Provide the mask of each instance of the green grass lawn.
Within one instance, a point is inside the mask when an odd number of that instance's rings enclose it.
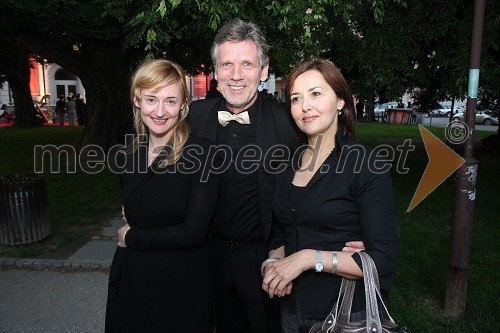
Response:
[[[499,332],[500,294],[500,271],[496,266],[500,261],[500,252],[497,247],[500,199],[498,194],[500,179],[498,171],[499,157],[481,154],[477,148],[474,154],[479,161],[473,230],[473,240],[468,282],[467,303],[463,317],[458,320],[447,320],[442,314],[445,296],[448,271],[454,192],[453,175],[410,212],[406,212],[428,161],[418,127],[397,125],[364,123],[357,126],[357,140],[371,146],[383,144],[395,146],[410,138],[417,149],[409,153],[405,165],[410,171],[404,175],[393,171],[393,182],[396,200],[397,223],[401,247],[401,255],[397,278],[391,296],[390,311],[397,323],[408,328],[411,333],[434,332]],[[0,246],[0,256],[34,257],[51,255],[50,248],[54,249],[53,254],[64,248],[71,249],[80,242],[87,240],[93,231],[120,213],[120,202],[117,176],[108,171],[90,175],[80,171],[73,174],[64,172],[57,174],[45,173],[48,193],[50,221],[53,234],[38,244],[15,247]],[[72,128],[44,127],[26,130],[10,128],[0,128],[0,141],[2,145],[0,167],[0,176],[33,170],[33,146],[37,144],[69,144],[78,148],[83,128]],[[444,128],[431,127],[430,131],[444,141]],[[487,137],[492,132],[475,132],[477,138]]]
[[[391,295],[390,312],[398,323],[407,327],[410,332],[500,332],[499,312],[500,308],[500,287],[498,283],[500,279],[500,270],[497,265],[500,261],[500,252],[494,244],[500,235],[499,228],[500,197],[498,193],[500,181],[499,164],[500,158],[482,154],[476,145],[474,155],[479,161],[474,215],[472,243],[467,295],[467,304],[463,317],[456,321],[444,318],[443,312],[448,273],[448,263],[450,252],[452,217],[454,206],[454,175],[451,176],[409,213],[407,209],[428,161],[426,153],[422,146],[420,133],[417,127],[377,124],[360,124],[357,128],[358,140],[372,146],[387,143],[394,145],[399,144],[405,139],[410,139],[417,145],[417,149],[409,154],[407,164],[409,170],[408,174],[399,174],[393,171],[393,182],[396,201],[397,222],[401,248],[401,255],[397,278]],[[430,127],[430,131],[444,141],[444,128]],[[478,131],[474,135],[479,139],[488,136],[493,132]]]
[[[0,246],[0,256],[29,257],[63,257],[67,255],[83,242],[88,241],[89,237],[93,235],[96,229],[106,224],[110,219],[119,215],[121,210],[120,205],[119,188],[117,176],[106,170],[96,174],[88,174],[77,169],[77,173],[68,173],[63,165],[60,173],[47,172],[50,166],[46,157],[44,164],[44,175],[46,183],[51,234],[48,238],[35,244],[11,247]],[[0,128],[0,142],[2,142],[2,156],[0,164],[0,176],[22,173],[33,172],[34,166],[34,145],[71,145],[77,154],[80,140],[83,133],[83,127],[42,127],[30,129],[16,129],[12,127]]]

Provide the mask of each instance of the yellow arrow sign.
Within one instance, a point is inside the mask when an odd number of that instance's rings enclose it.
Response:
[[[409,212],[416,206],[466,161],[423,126],[418,124],[422,136],[429,161],[415,193],[408,208],[407,212]]]

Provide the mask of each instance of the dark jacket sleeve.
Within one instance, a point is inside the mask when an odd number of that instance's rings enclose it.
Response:
[[[355,185],[356,191],[356,199],[364,242],[366,251],[372,258],[376,265],[380,279],[381,287],[384,291],[389,292],[396,274],[399,255],[399,247],[396,227],[395,222],[395,208],[391,178],[389,172],[377,172],[378,168],[373,159],[363,166],[362,172],[358,174],[357,181]],[[362,267],[360,256],[356,254],[352,256],[360,268]]]
[[[274,250],[280,247],[285,245],[285,232],[283,228],[277,221],[273,212],[273,217],[271,230],[270,235],[269,250]],[[277,187],[282,185],[284,174],[286,170],[279,174],[275,175],[275,192]]]
[[[269,250],[275,250],[285,245],[285,234],[283,228],[281,228],[278,224],[273,221],[273,225],[271,231],[271,242],[270,240]]]

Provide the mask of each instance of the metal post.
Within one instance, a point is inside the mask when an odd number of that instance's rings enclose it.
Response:
[[[453,95],[452,100],[452,101],[450,113],[449,122],[452,122],[453,121],[454,113],[455,98]]]
[[[12,91],[10,87],[10,83],[8,82],[7,81],[8,88],[9,104],[10,105],[12,105]]]
[[[42,99],[47,95],[46,88],[45,70],[46,59],[43,59],[42,64],[42,69],[43,85],[43,92]],[[50,105],[49,106],[50,108]]]
[[[455,180],[455,206],[453,214],[451,248],[447,286],[444,311],[445,315],[452,318],[460,318],[465,308],[472,233],[472,226],[474,214],[474,206],[476,194],[476,182],[478,162],[473,157],[473,135],[475,127],[475,115],[477,99],[479,74],[485,0],[475,0],[471,46],[470,69],[469,73],[467,107],[466,112],[466,122],[469,129],[469,134],[464,146],[464,156],[465,162],[458,170]]]

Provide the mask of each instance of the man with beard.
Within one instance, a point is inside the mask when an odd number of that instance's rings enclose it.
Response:
[[[274,178],[273,172],[264,166],[264,155],[271,149],[280,145],[287,147],[297,135],[289,115],[283,107],[258,94],[259,82],[267,80],[269,67],[268,46],[265,36],[257,25],[238,19],[234,19],[221,28],[215,37],[211,51],[217,81],[223,97],[202,100],[191,103],[190,108],[189,122],[194,134],[211,139],[219,147],[226,149],[225,164],[214,225],[213,242],[214,275],[216,308],[216,333],[235,332],[252,332],[257,333],[280,332],[278,303],[266,295],[261,288],[262,278],[260,270],[261,264],[268,256],[268,239],[272,222],[272,211],[271,206]],[[255,163],[249,167],[241,156],[258,152],[250,159]]]

